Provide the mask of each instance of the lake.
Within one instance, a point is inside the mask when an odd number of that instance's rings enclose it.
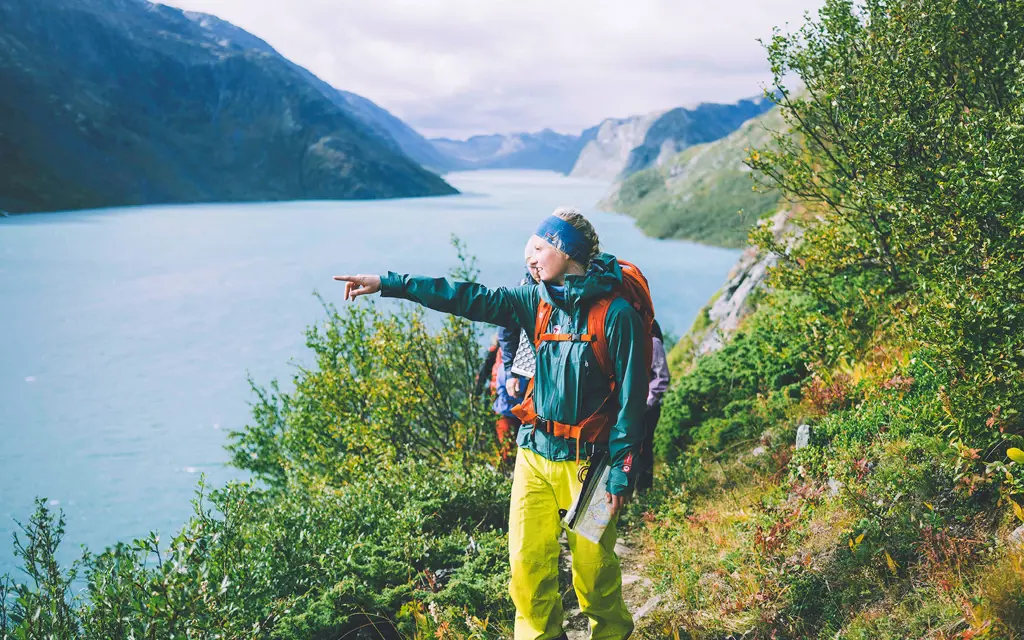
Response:
[[[246,475],[225,465],[227,432],[247,424],[251,396],[247,375],[262,385],[278,377],[286,390],[296,363],[306,362],[304,329],[325,316],[313,292],[340,304],[343,285],[330,280],[334,274],[398,272],[442,275],[457,262],[449,238],[455,233],[478,260],[481,282],[493,286],[516,284],[522,273],[522,247],[540,219],[559,205],[579,206],[593,222],[607,251],[638,264],[650,280],[657,314],[665,330],[683,334],[707,300],[721,285],[740,252],[644,237],[627,216],[594,211],[609,185],[537,171],[479,171],[446,175],[462,195],[426,199],[158,206],[0,217],[0,574],[16,571],[11,537],[18,521],[27,521],[37,495],[66,513],[67,531],[60,558],[69,562],[84,544],[96,552],[118,540],[129,541],[154,529],[170,535],[187,519],[200,473],[214,486]]]

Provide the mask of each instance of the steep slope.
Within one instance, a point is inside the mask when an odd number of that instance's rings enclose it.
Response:
[[[455,167],[458,162],[443,155],[425,138],[399,119],[367,98],[354,93],[334,88],[304,68],[288,61],[295,69],[319,89],[325,96],[348,114],[363,124],[368,133],[380,139],[383,143],[401,151],[417,162],[434,171],[445,171]],[[243,48],[281,56],[272,46],[256,36],[218,17],[201,12],[185,11],[184,15],[195,22],[222,45],[233,44]]]
[[[638,226],[647,234],[655,237],[685,239],[728,247],[743,247],[750,227],[760,217],[775,210],[779,200],[778,193],[755,191],[748,168],[743,162],[751,148],[764,147],[770,143],[771,132],[784,129],[785,123],[776,109],[744,123],[740,128],[721,140],[691,147],[665,161],[661,165],[642,170],[626,178],[602,204],[606,208],[636,217]]]
[[[449,185],[376,136],[327,97],[288,61],[260,46],[261,40],[219,37],[176,9],[137,0],[11,0],[0,5],[0,86],[0,165],[0,208],[17,212],[174,202],[399,197],[455,193]]]

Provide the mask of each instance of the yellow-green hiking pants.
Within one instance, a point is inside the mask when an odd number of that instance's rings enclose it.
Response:
[[[581,487],[577,463],[573,461],[551,461],[528,449],[519,448],[516,459],[510,509],[509,544],[511,571],[510,593],[516,608],[515,640],[548,640],[562,636],[563,611],[558,581],[559,538],[561,531],[559,509],[568,509]],[[589,618],[593,640],[623,640],[633,631],[633,621],[622,597],[620,564],[614,552],[616,528],[614,519],[605,532],[600,545],[571,532],[567,534],[572,557],[573,584],[583,613]]]

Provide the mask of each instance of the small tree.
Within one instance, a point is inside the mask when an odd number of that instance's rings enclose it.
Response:
[[[38,638],[75,638],[80,630],[73,609],[71,587],[77,576],[78,562],[66,571],[60,567],[56,559],[56,554],[64,534],[65,520],[63,513],[54,518],[44,499],[36,499],[36,508],[27,525],[18,524],[23,532],[14,536],[14,554],[21,559],[23,569],[29,579],[28,583],[12,584],[7,576],[0,577],[0,638],[6,639],[8,630],[19,629],[22,635],[13,637]]]
[[[889,320],[885,313],[898,312],[908,340],[930,347],[953,380],[948,393],[952,429],[978,436],[997,421],[1002,431],[1021,429],[1024,358],[1024,167],[1020,161],[1024,129],[1024,2],[961,0],[827,0],[818,21],[809,21],[795,35],[776,34],[766,47],[779,93],[768,93],[780,106],[795,135],[777,135],[777,148],[752,153],[748,163],[807,211],[797,222],[804,230],[802,244],[789,248],[763,228],[752,233],[753,241],[783,257],[776,283],[810,293],[829,304],[836,317],[851,319],[869,309],[876,314],[870,322],[846,322],[844,327],[870,333]],[[806,88],[798,92],[785,88],[785,79],[795,73]],[[998,441],[999,432],[989,428],[989,441]]]
[[[255,423],[232,435],[234,442],[229,446],[236,466],[250,470],[273,486],[283,486],[289,478],[308,483],[325,482],[334,486],[365,470],[367,465],[389,465],[410,457],[464,465],[475,455],[493,448],[493,415],[487,399],[474,393],[474,379],[482,361],[481,328],[464,319],[448,315],[438,330],[432,330],[422,308],[403,306],[392,312],[382,312],[375,303],[353,305],[341,312],[321,299],[327,315],[326,321],[307,330],[307,345],[317,357],[314,369],[300,368],[294,379],[295,391],[282,395],[275,381],[268,390],[252,385],[258,399],[253,412]],[[465,256],[462,245],[453,239],[461,264],[451,275],[472,281],[477,275],[472,259]]]

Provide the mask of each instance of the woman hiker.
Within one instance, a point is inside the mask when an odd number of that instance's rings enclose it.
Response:
[[[567,530],[572,559],[573,583],[582,612],[589,618],[593,640],[622,640],[631,634],[634,623],[622,597],[620,564],[614,550],[616,538],[615,515],[628,500],[635,484],[633,457],[643,438],[650,358],[643,341],[650,341],[640,314],[621,296],[612,297],[614,287],[621,287],[623,271],[615,257],[600,252],[599,239],[591,223],[575,209],[559,209],[542,221],[525,246],[525,261],[537,282],[513,288],[489,289],[481,284],[399,274],[334,276],[345,283],[345,300],[379,292],[383,296],[410,300],[429,308],[501,326],[520,325],[530,337],[543,333],[537,355],[533,400],[537,418],[519,428],[510,510],[509,547],[511,570],[510,594],[516,608],[515,640],[545,640],[563,637],[563,613],[558,581],[559,537],[562,531],[560,511],[568,509],[580,489],[584,472],[580,462],[599,447],[606,447],[612,462],[605,497],[612,519],[598,544]],[[603,324],[608,353],[603,362],[615,370],[610,378],[601,370],[588,328],[588,311],[598,300],[611,298]],[[565,436],[571,425],[590,424],[602,415],[605,434],[595,443]],[[550,321],[538,331],[538,305],[547,310],[550,304]]]

